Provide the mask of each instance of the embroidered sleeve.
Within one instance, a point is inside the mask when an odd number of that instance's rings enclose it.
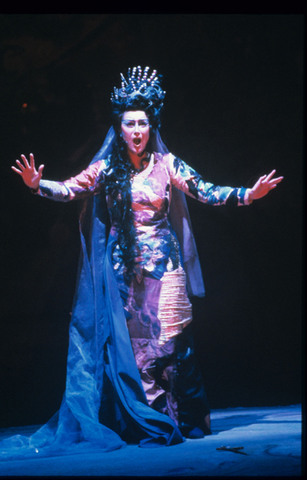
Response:
[[[240,206],[240,205],[249,205],[247,189],[243,187],[238,188],[234,188],[226,186],[218,186],[205,181],[202,176],[197,173],[194,169],[189,166],[181,159],[171,154],[168,154],[166,159],[170,173],[171,181],[173,185],[186,194],[204,203],[207,203],[211,205],[218,205],[231,204]]]
[[[76,200],[85,198],[90,195],[96,194],[100,191],[103,181],[103,171],[106,166],[106,162],[103,160],[99,160],[85,169],[81,173],[62,182],[52,181],[43,179],[40,181],[39,188],[35,193],[41,196],[49,198],[56,201],[66,202],[72,200]]]

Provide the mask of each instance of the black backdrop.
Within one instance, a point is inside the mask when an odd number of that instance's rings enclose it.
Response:
[[[33,196],[10,167],[21,153],[34,153],[38,164],[45,163],[44,178],[62,180],[84,169],[99,148],[109,127],[109,96],[114,85],[120,86],[119,72],[138,64],[158,69],[164,76],[163,86],[167,92],[163,119],[162,136],[170,151],[184,159],[208,180],[221,185],[250,186],[261,175],[274,169],[285,179],[269,196],[246,208],[215,208],[188,200],[206,286],[206,298],[194,300],[194,330],[197,353],[212,408],[298,404],[302,401],[302,231],[303,143],[303,47],[304,17],[300,15],[186,15],[182,14],[78,15],[2,15],[0,19],[1,171],[1,333],[0,366],[1,384],[0,427],[44,423],[58,409],[64,389],[69,318],[74,291],[79,251],[78,216],[80,205],[76,202],[60,204]]]

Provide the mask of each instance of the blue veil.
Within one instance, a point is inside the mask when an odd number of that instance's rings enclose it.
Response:
[[[104,195],[94,195],[84,201],[79,221],[81,247],[76,288],[69,331],[69,345],[67,363],[66,388],[59,411],[44,425],[31,436],[16,435],[0,442],[0,459],[21,458],[79,453],[86,451],[110,451],[123,447],[129,440],[143,447],[167,446],[182,443],[184,439],[175,423],[167,416],[160,413],[149,407],[143,389],[133,353],[121,299],[111,262],[111,253],[115,239],[109,233],[109,220]],[[170,217],[172,224],[180,243],[183,260],[187,275],[187,287],[190,295],[204,296],[204,289],[201,272],[184,194],[173,188]],[[111,152],[115,136],[114,128],[111,127],[100,150],[95,156],[91,163],[107,157]],[[154,137],[154,150],[165,154],[167,150],[157,130]]]

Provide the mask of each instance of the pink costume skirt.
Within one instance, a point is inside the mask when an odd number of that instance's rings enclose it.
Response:
[[[130,318],[127,323],[134,355],[148,403],[152,407],[166,414],[178,424],[178,408],[176,396],[176,353],[177,337],[192,320],[192,306],[188,298],[186,290],[186,277],[183,269],[180,265],[176,270],[165,272],[161,280],[157,280],[143,275],[140,281],[135,277],[131,284],[126,308]]]

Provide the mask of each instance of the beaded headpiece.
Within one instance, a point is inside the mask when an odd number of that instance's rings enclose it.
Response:
[[[149,68],[151,67],[146,66],[143,73],[141,66],[133,67],[132,72],[130,67],[128,70],[128,81],[121,72],[120,75],[122,80],[120,89],[114,87],[114,93],[111,94],[111,101],[118,100],[121,98],[125,98],[132,94],[140,94],[145,95],[148,90],[154,89],[158,98],[162,101],[166,93],[166,92],[162,90],[157,72],[155,69],[150,76],[148,76]]]
[[[151,71],[153,72],[149,76],[149,71],[150,67],[145,67],[144,72],[139,65],[138,67],[128,68],[127,79],[121,72],[121,88],[114,87],[114,91],[111,95],[112,108],[115,116],[130,108],[138,108],[143,109],[156,118],[159,124],[160,113],[163,106],[163,102],[166,92],[162,90],[160,83],[162,76],[157,74],[156,70]]]

